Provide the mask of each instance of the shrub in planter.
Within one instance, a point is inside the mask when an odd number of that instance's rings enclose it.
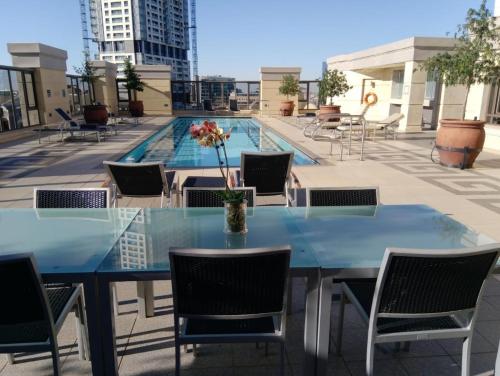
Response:
[[[457,44],[451,52],[440,53],[429,58],[421,65],[421,69],[436,73],[445,86],[462,85],[466,87],[466,97],[461,119],[440,119],[441,124],[437,133],[435,146],[439,153],[441,164],[450,167],[470,168],[481,151],[485,140],[484,121],[475,119],[471,120],[464,119],[469,91],[472,85],[482,83],[489,84],[500,81],[500,55],[497,50],[500,43],[500,29],[495,25],[495,21],[484,0],[478,9],[468,9],[465,23],[459,26],[456,36]]]
[[[125,86],[129,91],[133,93],[133,100],[129,100],[129,109],[131,116],[136,117],[142,117],[144,112],[144,107],[142,101],[137,100],[137,92],[142,92],[144,89],[143,83],[141,81],[139,76],[136,72],[134,67],[129,59],[125,59],[125,64],[124,73],[126,78],[126,82]]]
[[[286,95],[287,101],[281,101],[280,111],[283,116],[292,116],[294,109],[294,102],[290,100],[290,96],[294,96],[299,94],[300,90],[299,81],[292,75],[284,75],[282,79],[281,85],[279,88],[279,93],[282,95]]]
[[[352,88],[347,82],[347,80],[344,74],[336,69],[325,71],[320,81],[319,87],[320,112],[319,117],[322,119],[335,121],[339,118],[332,118],[331,114],[341,113],[340,106],[334,105],[333,98],[343,95]]]

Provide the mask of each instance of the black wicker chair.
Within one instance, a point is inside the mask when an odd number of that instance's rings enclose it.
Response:
[[[171,171],[165,172],[163,163],[159,162],[145,163],[127,163],[104,161],[105,166],[119,195],[133,197],[160,197],[161,201],[160,206],[163,207],[164,195],[169,201],[169,207],[173,201],[171,199],[172,192],[175,192],[176,180],[176,171]]]
[[[15,359],[12,354],[20,352],[43,352],[48,351],[52,352],[53,371],[56,376],[61,374],[57,338],[57,334],[60,330],[68,314],[72,311],[76,313],[78,346],[80,360],[88,359],[88,348],[86,321],[83,305],[82,285],[45,288],[43,284],[34,259],[33,254],[16,254],[0,256],[0,292],[3,303],[0,312],[0,353],[7,353],[9,363],[13,364]]]
[[[366,369],[367,375],[372,376],[375,344],[424,340],[458,338],[463,339],[462,360],[462,375],[469,375],[470,369],[471,342],[485,281],[496,265],[500,249],[500,244],[467,249],[431,250],[387,249],[376,281],[343,281],[337,336],[337,352],[341,352],[344,309],[346,297],[354,304],[361,316],[369,324]]]
[[[223,207],[224,203],[222,197],[216,193],[220,192],[224,192],[224,188],[196,188],[186,187],[183,191],[183,207]],[[251,207],[255,206],[255,187],[242,187],[240,188],[235,188],[234,191],[241,191],[245,193],[245,198],[247,201],[247,206]]]
[[[281,374],[284,375],[284,355],[287,299],[286,294],[288,282],[290,254],[290,246],[273,248],[247,249],[170,249],[170,259],[174,309],[175,351],[175,362],[176,376],[180,375],[180,346],[184,344],[272,342],[279,343],[281,348]]]
[[[379,204],[379,193],[377,187],[354,187],[352,188],[340,187],[338,188],[306,188],[306,206],[375,206]]]
[[[291,168],[294,156],[293,150],[288,152],[243,152],[241,155],[241,170],[236,170],[236,177],[235,181],[238,186],[255,187],[257,196],[268,196],[281,195],[286,197],[286,205],[291,200],[288,195],[292,184],[291,179]]]
[[[107,188],[79,188],[75,189],[59,188],[55,189],[55,188],[46,189],[34,188],[34,200],[33,204],[34,208],[107,208],[111,206],[110,197],[110,190]]]

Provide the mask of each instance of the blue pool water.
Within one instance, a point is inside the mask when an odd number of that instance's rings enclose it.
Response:
[[[298,149],[294,147],[271,131],[261,125],[251,118],[222,118],[212,117],[208,118],[180,117],[175,119],[164,128],[160,130],[120,159],[121,162],[142,162],[163,161],[168,168],[191,167],[217,167],[218,163],[215,148],[200,147],[191,137],[189,129],[192,124],[199,124],[205,120],[216,121],[218,125],[226,130],[232,129],[230,138],[226,143],[227,154],[230,167],[240,167],[240,156],[242,151],[294,151],[294,165],[312,165],[318,163]]]

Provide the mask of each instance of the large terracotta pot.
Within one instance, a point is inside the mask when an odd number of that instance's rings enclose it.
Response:
[[[108,118],[108,113],[107,109],[105,105],[83,105],[84,113],[84,119],[87,124],[107,124]]]
[[[282,101],[281,104],[280,108],[280,112],[282,116],[292,116],[294,109],[294,102],[292,101]]]
[[[318,116],[320,120],[333,121],[339,121],[339,118],[337,117],[332,116],[332,114],[337,114],[341,112],[341,107],[337,105],[320,105],[320,109],[319,114]]]
[[[485,138],[484,121],[467,120],[444,119],[440,121],[441,126],[438,129],[436,139],[436,149],[438,150],[440,158],[440,164],[450,167],[461,168],[471,168],[474,162],[481,151],[484,144]]]
[[[144,109],[143,102],[141,101],[129,101],[129,110],[132,117],[142,117],[144,113]]]

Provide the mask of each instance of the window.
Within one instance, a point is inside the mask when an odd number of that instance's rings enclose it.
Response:
[[[437,83],[437,73],[435,72],[428,72],[427,74],[427,78],[425,86],[425,91],[424,98],[427,100],[431,100],[431,101],[435,99]]]
[[[122,13],[122,11],[120,10],[112,10],[111,13],[111,15],[121,15]]]
[[[393,73],[392,79],[391,98],[396,99],[401,99],[403,94],[404,76],[404,70],[394,70]]]
[[[111,6],[112,8],[119,7],[121,6],[121,2],[117,1],[113,2],[111,2]]]
[[[112,20],[113,23],[118,23],[122,22],[123,18],[122,20],[122,17],[113,17]]]
[[[113,36],[115,38],[123,38],[124,36],[124,34],[122,33],[114,33]]]
[[[114,25],[113,28],[114,31],[119,31],[123,30],[123,25]]]

